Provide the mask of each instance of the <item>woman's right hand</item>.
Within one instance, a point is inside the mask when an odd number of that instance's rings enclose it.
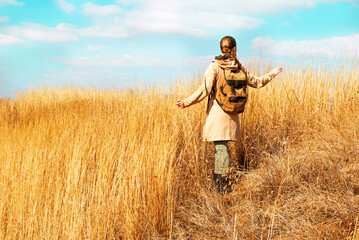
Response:
[[[181,109],[185,108],[184,107],[184,103],[183,100],[178,100],[176,103],[177,106]]]

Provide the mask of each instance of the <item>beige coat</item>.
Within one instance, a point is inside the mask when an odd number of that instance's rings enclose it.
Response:
[[[225,141],[223,140],[237,141],[240,135],[239,122],[239,114],[229,114],[223,111],[216,101],[215,102],[212,96],[209,103],[209,110],[203,132],[203,137],[205,141]],[[217,60],[211,63],[207,69],[204,76],[202,86],[190,96],[183,100],[185,108],[199,102],[206,98],[211,92],[216,83],[219,78],[224,78],[223,70],[221,67],[229,69],[238,69],[238,67],[233,59],[229,59],[225,60]],[[241,69],[247,76],[247,84],[252,87],[259,88],[265,86],[275,76],[268,73],[260,77],[253,76],[242,64]]]

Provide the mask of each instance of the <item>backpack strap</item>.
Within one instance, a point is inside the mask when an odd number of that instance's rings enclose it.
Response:
[[[212,95],[215,95],[215,90],[214,86],[213,86],[211,91],[209,95],[208,94],[208,99],[206,113],[207,115],[209,112],[209,106],[210,100]],[[214,98],[216,97],[214,96],[213,96]]]

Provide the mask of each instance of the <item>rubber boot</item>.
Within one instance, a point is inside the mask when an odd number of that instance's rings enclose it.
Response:
[[[220,194],[223,194],[223,178],[221,174],[215,174],[214,172],[213,178],[217,192]]]
[[[223,193],[221,194],[231,193],[233,190],[233,183],[231,179],[227,176],[222,176],[222,191]]]
[[[233,184],[228,177],[229,176],[223,176],[220,174],[214,174],[213,177],[216,188],[216,189],[218,193],[223,195],[224,194],[229,193],[233,191]]]

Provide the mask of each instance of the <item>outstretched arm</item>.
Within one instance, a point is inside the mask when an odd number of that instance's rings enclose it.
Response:
[[[217,69],[216,71],[216,65],[212,63],[213,64],[210,64],[205,73],[202,84],[201,85],[197,91],[196,91],[190,96],[182,100],[177,100],[176,104],[180,109],[191,106],[192,105],[201,101],[210,94],[210,93],[215,82]]]
[[[280,67],[278,67],[269,72],[264,75],[259,77],[255,76],[252,74],[242,65],[241,68],[241,70],[245,72],[248,78],[247,83],[250,86],[254,88],[259,88],[264,86],[268,83],[276,76],[281,72],[282,72],[282,68]]]

